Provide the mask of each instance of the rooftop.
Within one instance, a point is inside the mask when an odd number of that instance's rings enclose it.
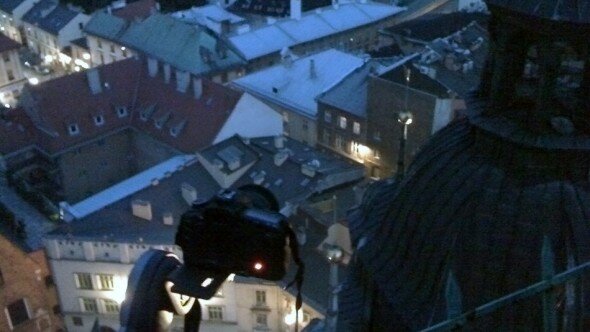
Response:
[[[7,13],[12,14],[13,11],[25,1],[26,0],[2,0],[4,1],[0,1],[0,10],[1,10]]]
[[[165,62],[180,70],[187,71],[193,74],[205,74],[236,66],[242,65],[244,63],[232,49],[226,48],[225,43],[203,29],[180,21],[170,16],[161,14],[154,14],[143,21],[132,25],[119,37],[113,40]]]
[[[474,21],[483,27],[487,27],[487,22],[490,15],[480,13],[454,12],[447,14],[428,14],[392,27],[385,29],[385,33],[399,35],[417,41],[429,42],[442,36],[447,36],[456,32]],[[434,25],[437,29],[433,29]]]
[[[197,99],[192,88],[180,93],[174,83],[167,85],[161,73],[151,78],[144,60],[132,58],[96,68],[86,72],[76,73],[45,82],[35,86],[28,86],[23,90],[24,110],[9,110],[7,119],[2,122],[0,128],[0,152],[5,154],[15,152],[30,144],[34,144],[40,149],[51,155],[61,153],[67,149],[86,142],[91,139],[130,127],[137,128],[179,150],[191,153],[212,143],[235,108],[243,94],[202,78],[202,95]],[[95,71],[100,92],[93,93],[89,84],[89,76]],[[63,98],[64,91],[77,91],[67,98]],[[71,125],[76,125],[75,132],[71,132]],[[100,115],[101,121],[97,124],[96,119]],[[161,124],[156,126],[156,120],[160,120]]]
[[[329,90],[323,93],[318,97],[318,101],[362,118],[366,118],[368,89],[368,79],[370,75],[376,73],[377,67],[381,67],[377,61],[369,61],[362,66],[356,69]]]
[[[376,22],[396,14],[404,10],[402,7],[371,2],[362,3],[352,2],[342,4],[337,8],[330,6],[301,14],[301,19],[297,20],[289,18],[280,19],[273,23],[252,29],[248,26],[229,36],[229,40],[245,59],[250,60],[279,51],[286,47],[291,47],[299,44],[331,35]]]
[[[124,33],[128,26],[128,22],[124,19],[101,11],[99,11],[94,14],[86,25],[85,24],[84,30],[86,33],[110,40],[116,40]]]
[[[127,21],[140,20],[144,19],[158,11],[158,6],[157,1],[153,0],[141,0],[126,4],[124,7],[116,8],[112,8],[112,14]]]
[[[539,17],[544,19],[566,21],[577,23],[586,24],[590,23],[590,3],[586,0],[527,0],[514,1],[508,0],[486,0],[488,6],[494,6],[501,7],[527,15]]]
[[[208,27],[210,29],[219,33],[221,32],[219,25],[226,20],[231,24],[236,24],[244,22],[245,19],[229,12],[217,5],[204,5],[206,6],[193,7],[183,11],[179,11],[172,14],[173,17],[186,23],[193,24],[197,24]]]
[[[364,60],[360,58],[334,49],[330,49],[310,56],[294,60],[290,63],[284,63],[247,75],[232,82],[236,86],[253,94],[283,105],[303,114],[309,117],[315,117],[317,112],[316,97],[327,91],[364,64]]]
[[[61,204],[66,214],[80,217],[50,234],[50,237],[72,236],[81,239],[100,239],[113,242],[142,242],[160,244],[172,244],[176,227],[162,224],[162,215],[165,211],[173,214],[174,226],[178,225],[180,215],[189,208],[189,203],[183,198],[181,187],[187,184],[196,190],[194,194],[206,199],[219,191],[221,187],[216,181],[214,173],[203,164],[195,162],[195,156],[176,156],[80,202],[73,205]],[[201,151],[206,158],[220,158],[219,153],[231,147],[246,159],[233,172],[240,175],[230,187],[236,188],[246,184],[257,183],[271,190],[280,202],[281,207],[285,207],[288,201],[295,204],[318,192],[347,183],[362,179],[364,172],[362,165],[338,159],[331,155],[321,153],[293,140],[284,137],[283,148],[275,148],[274,137],[251,139],[246,142],[235,136]],[[134,216],[131,209],[132,203],[138,199],[151,204],[151,214],[155,217],[150,221]],[[313,160],[319,165],[313,177],[302,173],[301,166]],[[279,167],[275,162],[275,156],[279,150],[287,152],[287,158]],[[227,160],[221,160],[222,167],[226,167],[225,172],[229,172]]]
[[[58,2],[54,0],[42,0],[37,3],[23,16],[22,21],[35,25],[44,30],[53,34],[57,34],[73,19],[80,13],[58,4]]]
[[[236,0],[229,8],[230,10],[243,13],[254,14],[265,16],[275,16],[282,17],[290,15],[290,0]],[[318,8],[327,6],[331,4],[331,0],[301,0],[302,12],[304,12]]]

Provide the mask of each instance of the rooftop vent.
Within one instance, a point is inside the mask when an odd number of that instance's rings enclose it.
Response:
[[[255,184],[260,185],[264,182],[266,174],[266,172],[262,170],[254,176],[253,181]]]
[[[288,152],[283,150],[284,151],[280,151],[274,155],[274,164],[279,167],[288,159],[289,155],[289,153]]]
[[[148,58],[147,65],[148,63],[148,70],[149,76],[154,77],[157,75],[158,71],[158,62],[156,59],[152,58]]]
[[[235,171],[241,167],[241,159],[243,155],[242,151],[233,145],[230,145],[217,153],[217,156],[226,163],[230,171]]]
[[[281,135],[274,137],[274,144],[275,148],[280,149],[284,148],[284,137]]]
[[[162,214],[163,224],[166,225],[173,225],[174,221],[172,212],[165,212]]]
[[[152,209],[151,204],[149,201],[145,201],[140,199],[137,199],[132,201],[132,212],[134,216],[147,220],[151,220],[152,218]]]
[[[197,200],[198,196],[197,190],[192,186],[185,182],[181,184],[181,194],[186,203],[190,206],[193,202]]]
[[[86,71],[87,78],[89,87],[93,95],[94,94],[98,94],[102,92],[102,87],[100,82],[100,78],[98,70],[95,68],[93,68]]]

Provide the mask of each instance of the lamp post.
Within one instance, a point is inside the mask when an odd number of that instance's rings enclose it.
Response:
[[[336,326],[338,310],[338,267],[343,258],[343,251],[338,245],[324,244],[324,252],[330,264],[330,272],[329,281],[330,295],[326,321],[327,324],[325,332],[332,332],[336,331]]]
[[[400,137],[400,142],[398,158],[397,167],[397,175],[398,179],[403,178],[405,171],[405,149],[407,138],[407,131],[408,125],[412,124],[413,118],[412,113],[408,112],[409,111],[405,111],[398,114],[398,121],[402,126]]]

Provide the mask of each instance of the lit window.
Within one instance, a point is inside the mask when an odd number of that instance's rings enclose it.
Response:
[[[109,299],[102,299],[103,304],[105,312],[105,313],[110,314],[115,314],[119,313],[119,306],[117,302]]]
[[[258,305],[262,305],[266,304],[266,293],[265,291],[257,290],[256,293],[256,304]]]
[[[94,117],[94,123],[98,126],[100,126],[104,124],[104,117],[102,115],[98,115]]]
[[[219,306],[208,306],[208,312],[209,320],[219,320],[217,321],[223,320],[223,307]]]
[[[223,287],[220,287],[216,292],[214,296],[217,297],[223,297],[224,295],[223,291]]]
[[[91,274],[87,273],[74,273],[75,280],[76,286],[79,289],[85,289],[89,290],[93,289]]]
[[[347,125],[347,119],[345,117],[341,116],[339,118],[339,124],[340,128],[345,129],[346,129]]]
[[[70,124],[68,127],[68,131],[71,136],[76,135],[80,133],[80,132],[79,128],[77,124]]]
[[[99,274],[98,277],[99,285],[101,290],[113,290],[114,288],[114,276],[110,274]]]
[[[96,299],[90,298],[80,298],[81,307],[83,312],[96,313],[98,312],[97,303],[96,304]]]
[[[7,316],[9,325],[12,330],[17,326],[25,322],[31,318],[30,312],[27,303],[25,298],[13,302],[6,307],[5,312]]]
[[[288,123],[289,121],[289,117],[288,113],[284,112],[283,115],[283,122]]]
[[[359,135],[361,130],[360,129],[360,123],[358,122],[354,122],[353,125],[353,133]]]
[[[325,111],[324,114],[324,120],[326,123],[330,123],[332,119],[332,115],[331,112],[327,111]]]

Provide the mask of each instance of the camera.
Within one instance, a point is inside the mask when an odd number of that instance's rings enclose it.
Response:
[[[223,190],[209,200],[195,201],[189,210],[182,215],[176,235],[175,243],[182,248],[184,264],[174,255],[161,250],[152,249],[142,255],[136,263],[130,275],[125,300],[121,312],[121,324],[124,331],[153,331],[162,323],[157,313],[161,311],[174,312],[185,316],[185,331],[198,331],[201,315],[198,299],[210,299],[230,274],[234,274],[276,281],[282,279],[285,275],[291,259],[297,264],[298,268],[293,280],[286,287],[297,285],[296,305],[296,313],[302,305],[301,287],[303,282],[304,265],[299,256],[296,235],[289,226],[284,216],[278,212],[279,206],[277,201],[270,191],[257,185],[247,185],[234,190]]]
[[[290,228],[284,216],[278,212],[278,203],[270,191],[263,187],[252,185],[247,185],[235,190],[223,190],[207,201],[196,201],[189,210],[182,214],[175,241],[182,248],[185,266],[188,270],[207,271],[216,275],[228,275],[232,273],[243,276],[260,278],[268,280],[280,280],[285,276],[290,260]]]

